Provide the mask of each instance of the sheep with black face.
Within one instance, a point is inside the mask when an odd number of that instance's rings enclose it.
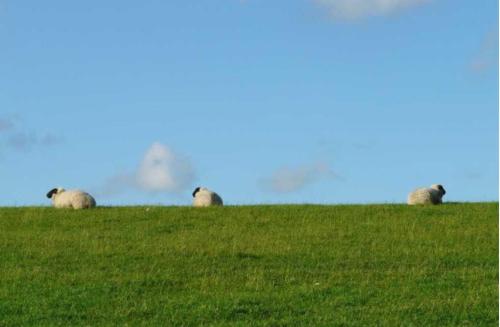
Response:
[[[216,193],[206,188],[202,187],[197,187],[193,192],[192,194],[194,199],[193,202],[193,206],[198,207],[218,206],[222,206],[223,204],[222,198]]]
[[[64,208],[83,209],[92,208],[96,206],[96,202],[94,198],[89,194],[85,192],[78,190],[66,190],[62,188],[54,188],[47,193],[47,198],[51,199],[54,207],[57,208]]]
[[[407,202],[409,205],[424,204],[434,204],[434,205],[442,203],[442,198],[446,193],[446,192],[442,185],[438,184],[434,184],[429,188],[419,188],[412,192],[408,196]]]

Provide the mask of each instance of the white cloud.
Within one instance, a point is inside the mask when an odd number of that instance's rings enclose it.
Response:
[[[327,9],[332,17],[340,19],[353,20],[373,16],[379,16],[391,14],[413,7],[430,2],[432,0],[312,0]]]
[[[336,174],[331,169],[328,165],[322,162],[318,162],[293,168],[287,167],[283,167],[273,172],[271,176],[262,180],[261,185],[264,190],[279,193],[289,193],[298,191],[311,184],[319,180],[327,178],[337,178]]]
[[[136,189],[153,193],[165,192],[172,193],[180,193],[191,187],[195,177],[194,170],[189,160],[185,157],[175,152],[168,147],[158,142],[154,142],[146,152],[139,165],[136,171],[132,173],[125,173],[116,175],[110,178],[101,189],[100,195],[111,195],[123,192],[128,189]]]
[[[148,191],[157,192],[167,191],[168,192],[178,192],[182,191],[191,184],[194,178],[194,174],[193,169],[188,159],[178,154],[176,154],[169,148],[157,142],[156,142],[147,151],[139,167],[136,175],[137,185],[144,190]]]

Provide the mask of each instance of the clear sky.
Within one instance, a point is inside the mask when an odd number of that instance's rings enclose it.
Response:
[[[489,201],[498,199],[498,2],[493,0],[325,0],[269,1],[260,0],[104,1],[21,1],[0,0],[0,205],[49,205],[44,193],[54,187],[79,188],[93,193],[100,204],[189,204],[193,187],[200,185],[216,190],[228,204],[277,203],[371,203],[404,202],[410,190],[435,183],[444,184],[447,201]]]

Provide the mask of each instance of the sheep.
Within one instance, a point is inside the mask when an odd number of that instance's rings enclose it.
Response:
[[[438,184],[434,184],[429,188],[421,188],[417,189],[409,194],[407,201],[408,205],[425,204],[432,204],[436,205],[442,203],[442,198],[446,193],[446,192],[442,185]]]
[[[193,202],[193,206],[198,207],[218,206],[222,206],[223,204],[222,198],[216,193],[206,188],[202,187],[198,187],[193,191],[192,195],[194,199]]]
[[[54,188],[47,193],[47,198],[51,199],[53,204],[55,208],[66,208],[81,209],[92,208],[96,206],[96,202],[94,198],[89,194],[85,192],[78,190],[66,190],[62,188]]]

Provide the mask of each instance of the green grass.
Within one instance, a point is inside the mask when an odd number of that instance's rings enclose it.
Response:
[[[452,204],[429,207],[410,207],[402,205],[324,206],[252,206],[196,209],[184,207],[120,207],[80,211],[58,210],[50,208],[0,208],[0,326],[156,325],[161,326],[305,326],[368,325],[445,326],[498,326],[498,203]]]

